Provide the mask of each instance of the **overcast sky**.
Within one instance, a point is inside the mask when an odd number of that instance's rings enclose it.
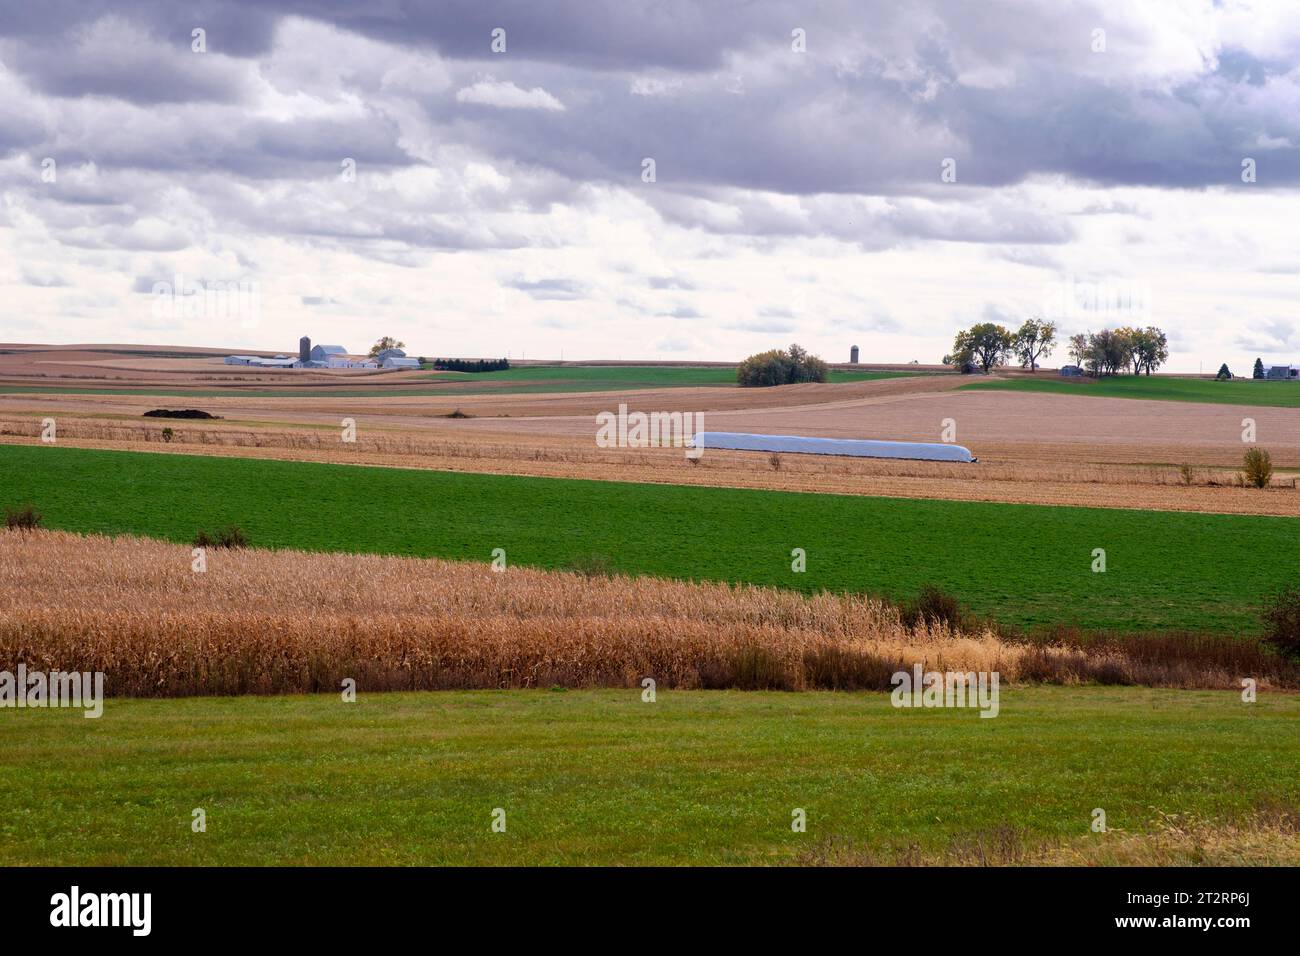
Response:
[[[153,343],[294,350],[299,334],[362,351],[381,333],[399,336],[418,354],[567,358],[729,359],[795,341],[837,362],[857,343],[864,361],[940,361],[958,328],[988,318],[1011,325],[1036,314],[1059,320],[1063,333],[1118,324],[1158,324],[1170,333],[1173,371],[1247,370],[1254,358],[1299,362],[1300,19],[1293,4],[1241,0],[788,2],[529,0],[412,3],[405,0],[0,1],[0,341]],[[244,283],[249,295],[161,309],[156,290],[179,274],[189,284]]]

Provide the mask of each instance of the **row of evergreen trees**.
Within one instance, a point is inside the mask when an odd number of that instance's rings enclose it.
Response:
[[[508,359],[484,360],[447,359],[437,358],[430,360],[422,357],[420,360],[421,364],[431,363],[434,370],[475,373],[509,370],[510,366]]]

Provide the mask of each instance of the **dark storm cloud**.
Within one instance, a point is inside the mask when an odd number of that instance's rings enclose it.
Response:
[[[251,57],[266,53],[272,44],[276,24],[287,13],[286,8],[273,2],[204,2],[197,4],[179,4],[171,0],[42,0],[38,3],[21,0],[5,0],[0,5],[0,37],[12,37],[28,48],[43,48],[52,53],[105,18],[120,20],[178,50],[190,51],[193,29],[202,28],[207,32],[207,51],[243,57]]]
[[[89,50],[77,42],[71,50],[36,47],[10,41],[5,44],[5,63],[28,80],[36,91],[58,97],[108,97],[146,104],[201,102],[235,102],[245,94],[244,72],[239,65],[216,57],[190,53],[187,46],[184,55],[153,46],[118,46],[110,36],[106,36]]]
[[[460,59],[488,58],[493,29],[506,30],[506,56],[528,60],[554,61],[596,69],[618,70],[650,66],[699,71],[719,65],[726,50],[748,45],[761,38],[777,43],[788,37],[792,18],[799,5],[780,3],[756,4],[743,0],[717,0],[706,5],[692,0],[662,0],[653,4],[593,2],[589,0],[496,0],[445,0],[433,3],[376,2],[283,0],[275,6],[282,12],[318,19],[377,40],[434,49],[444,56]],[[234,5],[266,8],[253,0]]]
[[[667,187],[730,186],[794,194],[839,193],[921,194],[938,190],[943,160],[954,159],[958,183],[986,187],[1010,186],[1037,174],[1061,174],[1100,184],[1191,188],[1239,184],[1243,157],[1255,157],[1262,187],[1300,182],[1300,120],[1287,105],[1296,94],[1228,82],[1215,74],[1165,90],[1127,86],[1032,63],[1008,86],[984,89],[962,86],[947,76],[929,100],[918,100],[905,85],[881,75],[845,76],[828,69],[793,72],[730,92],[720,83],[691,80],[666,95],[635,95],[624,77],[533,65],[517,71],[521,86],[541,86],[568,106],[565,112],[481,110],[458,131],[477,147],[531,160],[566,176],[637,185],[647,156],[656,162],[656,183]],[[434,121],[449,119],[445,104],[433,100],[426,105]]]
[[[424,105],[433,122],[455,122],[457,134],[477,148],[522,158],[572,178],[639,186],[645,158],[656,161],[656,183],[667,188],[724,185],[789,193],[915,191],[938,184],[941,158],[964,154],[942,116],[922,117],[892,84],[878,79],[834,77],[833,71],[781,74],[765,82],[751,81],[743,92],[726,90],[723,78],[693,79],[667,95],[637,95],[628,76],[584,72],[569,66],[528,64],[510,72],[519,87],[542,87],[566,106],[565,111],[476,109],[468,123],[464,106],[447,97],[428,99]]]
[[[1256,160],[1259,190],[1300,181],[1300,118],[1291,107],[1300,93],[1286,62],[1228,47],[1212,64],[1197,51],[1182,59],[1147,35],[1161,25],[1111,16],[1100,0],[1053,9],[1025,0],[990,5],[920,0],[908,6],[885,2],[596,4],[589,0],[409,3],[398,0],[211,0],[192,7],[155,0],[53,0],[43,4],[0,3],[0,155],[27,158],[7,181],[60,240],[87,248],[177,249],[212,224],[354,247],[378,259],[407,262],[400,245],[431,249],[523,248],[556,242],[541,228],[506,216],[543,214],[551,203],[585,203],[593,190],[621,187],[671,224],[773,244],[788,238],[829,237],[872,251],[928,239],[1025,247],[1069,242],[1075,225],[1004,188],[1046,175],[1106,185],[1241,188],[1241,160]],[[370,189],[387,173],[425,173],[430,181],[401,194]],[[586,290],[547,280],[517,287],[534,298],[580,298]],[[176,209],[192,209],[201,228],[136,227],[145,215],[170,223]],[[45,155],[59,159],[60,188],[45,190],[31,174]],[[1087,41],[1097,23],[1108,29],[1109,53],[1093,55]],[[341,162],[357,161],[352,191],[338,189]],[[488,50],[495,27],[506,28],[507,54]],[[191,30],[205,29],[208,53],[191,53]],[[790,32],[806,29],[808,53],[791,51]],[[944,159],[956,161],[957,183],[939,181]],[[402,57],[430,72],[388,73]],[[502,184],[475,180],[474,165],[490,168]],[[640,180],[645,158],[656,163],[656,182]]]
[[[41,121],[25,112],[19,103],[0,99],[0,158],[20,150],[35,148],[47,139],[49,131]]]
[[[1269,116],[1266,102],[1246,98],[1225,109],[1236,93],[1216,77],[1168,91],[1127,91],[1092,80],[1039,68],[1020,86],[996,91],[958,90],[948,112],[968,146],[966,162],[962,166],[965,181],[994,185],[1014,182],[1033,172],[1059,173],[1106,185],[1141,185],[1175,187],[1241,184],[1242,157],[1255,156],[1269,174],[1260,173],[1260,182],[1286,183],[1300,180],[1300,159],[1293,148],[1258,147],[1259,137],[1300,134],[1300,122],[1281,111]]]
[[[1277,68],[1272,70],[1266,62],[1240,49],[1227,50],[1219,56],[1216,71],[1218,75],[1231,82],[1262,86],[1270,72],[1278,72]]]
[[[618,70],[651,66],[683,70],[702,70],[718,66],[726,51],[760,42],[787,44],[792,25],[810,20],[800,4],[773,2],[758,5],[744,0],[717,0],[706,5],[692,0],[663,0],[654,4],[595,3],[590,0],[499,0],[495,3],[470,0],[412,3],[396,0],[219,0],[190,7],[161,0],[58,0],[37,4],[9,0],[0,6],[0,34],[35,43],[84,28],[106,16],[119,16],[158,37],[188,49],[192,28],[205,28],[209,51],[249,57],[266,53],[273,40],[276,21],[290,15],[321,21],[370,38],[400,45],[427,48],[456,59],[482,59],[489,56],[493,29],[506,29],[506,55],[525,60],[555,61],[597,69]]]
[[[174,109],[170,118],[147,114],[118,103],[104,104],[92,135],[77,136],[65,130],[35,145],[35,155],[56,157],[61,173],[80,164],[94,163],[103,171],[133,170],[182,174],[193,184],[207,174],[246,179],[340,180],[345,158],[353,161],[357,179],[376,171],[413,165],[416,161],[400,146],[398,127],[390,118],[368,110],[358,117],[278,120],[244,117],[237,111],[204,120],[204,107],[187,104]],[[62,201],[111,202],[118,198],[101,195],[97,200],[85,188],[76,193],[61,189],[56,197]]]
[[[358,167],[358,175],[363,174],[366,163],[387,166],[411,164],[412,160],[399,145],[396,123],[369,111],[363,119],[343,122],[327,120],[262,123],[245,132],[253,138],[251,149],[245,151],[236,144],[227,144],[242,157],[266,157],[274,161],[312,165],[323,163],[342,174],[342,159],[353,159]]]

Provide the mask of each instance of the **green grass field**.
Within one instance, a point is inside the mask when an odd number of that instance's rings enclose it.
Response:
[[[822,589],[911,596],[925,583],[937,583],[986,615],[1021,625],[1060,623],[1121,629],[1185,628],[1223,631],[1254,630],[1254,610],[1267,592],[1295,579],[1300,570],[1296,519],[903,499],[571,480],[53,447],[0,445],[0,506],[32,502],[45,513],[45,526],[82,532],[135,533],[189,543],[197,530],[237,522],[259,547],[406,554],[488,562],[494,548],[504,548],[510,563],[561,569],[599,555],[618,572],[775,585],[810,592]],[[807,573],[791,572],[793,548],[807,550]],[[1107,550],[1107,572],[1091,572],[1095,547]]]
[[[1101,379],[1056,379],[1040,378],[997,381],[976,381],[961,387],[965,390],[997,390],[1093,396],[1101,397],[1274,407],[1300,408],[1300,383],[1283,381],[1257,381],[1250,379],[1237,379],[1225,382],[1211,380],[1173,378],[1157,376],[1118,376]]]
[[[609,391],[652,388],[713,386],[736,387],[736,371],[734,367],[595,366],[533,366],[486,373],[439,373],[430,379],[464,382],[508,382],[514,385],[502,393],[593,391]],[[828,379],[831,384],[903,377],[914,373],[837,370],[831,369]]]
[[[702,386],[735,387],[735,367],[579,366],[532,366],[487,373],[432,373],[426,376],[431,385],[415,385],[392,382],[383,387],[320,386],[315,388],[255,389],[234,386],[223,389],[194,389],[159,387],[113,388],[0,385],[0,394],[111,394],[201,398],[237,395],[258,398],[436,396],[492,394],[528,394],[611,391]],[[916,373],[830,370],[829,383],[868,381],[908,376]]]
[[[0,710],[0,864],[734,864],[815,860],[826,844],[884,849],[912,844],[941,849],[1011,827],[1029,842],[1103,840],[1089,831],[1093,808],[1104,808],[1109,826],[1131,833],[1149,829],[1158,811],[1232,821],[1263,805],[1300,802],[1300,696],[1268,694],[1246,706],[1236,693],[1044,687],[1002,691],[1000,716],[982,720],[974,710],[896,710],[886,694],[661,692],[656,703],[642,703],[639,690],[566,692],[528,691],[361,695],[354,705],[333,696],[109,701],[98,721],[69,710]],[[807,833],[791,832],[792,809],[807,811]],[[206,833],[191,832],[192,809],[206,811]],[[491,813],[505,810],[506,833],[491,832]]]
[[[517,366],[503,371],[479,373],[441,372],[426,376],[433,381],[526,383],[538,386],[555,386],[557,390],[578,390],[591,391],[630,388],[706,386],[733,386],[737,383],[735,367],[605,366]]]

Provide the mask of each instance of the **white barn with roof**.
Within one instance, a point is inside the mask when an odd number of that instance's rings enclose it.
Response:
[[[347,350],[340,345],[319,344],[312,347],[310,354],[310,360],[328,363],[331,358],[346,358],[349,354]]]

